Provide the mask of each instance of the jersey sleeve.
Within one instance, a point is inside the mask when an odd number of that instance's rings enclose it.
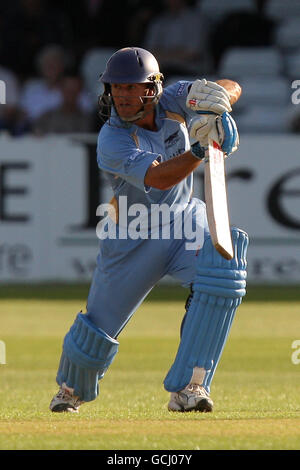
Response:
[[[194,119],[196,112],[186,107],[186,100],[191,86],[193,82],[183,80],[170,85],[164,89],[163,96],[161,100],[162,106],[169,111],[177,113],[181,115],[185,120],[188,124],[193,117]]]
[[[159,154],[142,150],[137,147],[133,138],[127,132],[120,129],[116,132],[112,129],[109,130],[102,128],[98,138],[97,155],[97,160],[99,168],[114,175],[123,179],[137,188],[143,191],[150,189],[145,186],[144,181],[145,176],[148,169],[155,160],[160,161],[161,157]]]

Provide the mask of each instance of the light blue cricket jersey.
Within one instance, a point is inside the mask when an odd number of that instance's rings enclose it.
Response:
[[[99,168],[104,171],[110,182],[115,197],[126,196],[128,207],[132,204],[141,203],[151,210],[151,204],[167,204],[171,207],[176,204],[185,207],[191,199],[193,180],[192,174],[168,190],[162,190],[151,187],[145,187],[144,180],[147,170],[154,160],[165,161],[190,149],[189,137],[186,125],[178,120],[185,121],[187,125],[196,114],[186,107],[186,99],[191,82],[180,81],[165,88],[162,96],[156,108],[156,117],[157,131],[150,131],[133,124],[126,125],[115,116],[104,124],[99,133],[97,151],[97,159]]]

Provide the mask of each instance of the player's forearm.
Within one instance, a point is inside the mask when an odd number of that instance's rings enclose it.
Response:
[[[158,163],[154,163],[149,167],[144,180],[146,186],[154,187],[158,189],[165,190],[169,189],[184,179],[194,171],[198,167],[202,160],[195,158],[191,152],[188,151],[182,154],[164,162]]]
[[[189,150],[183,154],[161,163],[155,162],[151,165],[146,174],[144,182],[148,186],[163,190],[169,189],[184,179],[198,167],[201,161],[195,157]],[[241,89],[239,83],[226,79],[216,81],[218,84],[225,88],[228,93],[226,100],[229,108],[231,109],[230,105],[235,103],[241,94]],[[218,114],[222,114],[226,108],[215,111]]]

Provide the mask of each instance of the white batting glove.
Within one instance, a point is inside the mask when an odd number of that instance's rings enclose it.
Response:
[[[206,149],[208,148],[208,134],[213,130],[214,138],[221,147],[226,157],[236,151],[239,145],[239,136],[236,124],[234,120],[229,113],[226,112],[221,115],[200,115],[192,121],[189,130],[189,136],[199,142],[201,148]]]
[[[208,148],[208,134],[214,127],[218,136],[218,142],[220,146],[224,138],[222,126],[217,126],[217,115],[204,115],[204,114],[192,120],[189,131],[190,137],[196,140],[200,143],[201,147]]]
[[[228,93],[226,89],[220,85],[214,82],[204,79],[200,80],[196,80],[193,84],[187,97],[186,104],[187,107],[195,111],[209,111],[213,112],[217,114],[222,114],[227,111],[228,113],[232,110],[230,103],[230,98]]]

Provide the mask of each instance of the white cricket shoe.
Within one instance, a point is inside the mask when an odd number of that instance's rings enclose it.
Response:
[[[186,388],[178,392],[171,392],[171,397],[170,401],[168,405],[168,410],[171,411],[185,412],[192,411],[207,412],[211,412],[213,408],[213,402],[210,398],[204,387],[198,384],[194,383],[190,383]]]
[[[85,402],[80,400],[78,396],[73,396],[73,389],[67,387],[65,383],[63,383],[60,388],[57,394],[53,398],[51,402],[49,407],[52,412],[78,412],[80,405]]]

